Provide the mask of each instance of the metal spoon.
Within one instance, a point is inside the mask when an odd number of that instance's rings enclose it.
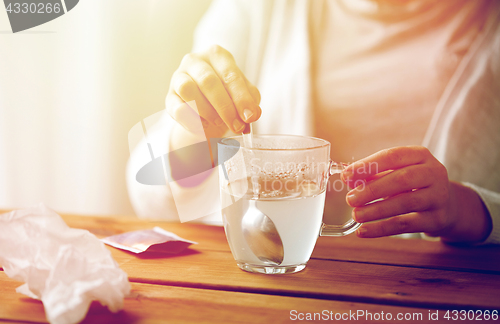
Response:
[[[284,254],[283,244],[275,225],[269,217],[261,212],[255,205],[255,201],[249,200],[249,207],[242,219],[242,226],[244,238],[251,249],[258,259],[271,265],[279,265],[283,262]],[[253,136],[252,125],[249,123],[243,132],[243,147],[249,148],[253,148]],[[252,154],[253,152],[249,150],[246,154]]]
[[[242,226],[244,238],[252,251],[258,259],[271,265],[279,265],[283,262],[284,254],[283,244],[279,234],[272,220],[255,207],[255,201],[249,201],[249,207],[242,219]]]

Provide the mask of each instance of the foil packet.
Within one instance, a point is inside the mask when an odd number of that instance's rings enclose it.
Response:
[[[111,246],[137,254],[145,252],[159,252],[173,254],[180,253],[192,244],[199,244],[196,242],[184,239],[173,233],[165,230],[159,227],[154,227],[153,229],[133,231],[111,236],[101,239],[102,242]]]

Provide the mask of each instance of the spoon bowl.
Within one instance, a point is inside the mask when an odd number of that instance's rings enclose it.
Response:
[[[256,207],[254,201],[250,201],[249,207],[242,219],[242,228],[244,237],[248,245],[257,258],[262,261],[274,266],[279,265],[283,262],[284,256],[284,250],[282,241],[280,236],[273,221]]]

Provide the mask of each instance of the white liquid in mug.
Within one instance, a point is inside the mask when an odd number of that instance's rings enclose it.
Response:
[[[232,183],[230,188],[222,188],[221,197],[223,205],[228,205],[222,211],[226,233],[232,254],[238,263],[245,263],[258,266],[269,266],[269,264],[258,259],[247,243],[243,234],[242,219],[250,206],[256,208],[271,219],[280,235],[284,251],[284,261],[278,266],[290,266],[304,264],[308,261],[313,250],[321,228],[324,209],[325,195],[325,190],[321,191],[317,190],[318,186],[310,181],[305,181],[298,185],[289,184],[286,191],[283,186],[282,190],[263,190],[257,193],[252,193],[252,186],[244,195],[239,194],[242,182],[238,183]]]

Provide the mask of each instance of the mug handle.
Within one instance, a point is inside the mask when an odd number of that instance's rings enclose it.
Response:
[[[340,225],[330,225],[323,223],[320,232],[320,236],[344,236],[352,233],[358,229],[362,224],[358,223],[352,218],[344,224]],[[340,163],[330,160],[329,167],[329,173],[328,177],[334,174],[340,173],[350,164],[346,163]]]

